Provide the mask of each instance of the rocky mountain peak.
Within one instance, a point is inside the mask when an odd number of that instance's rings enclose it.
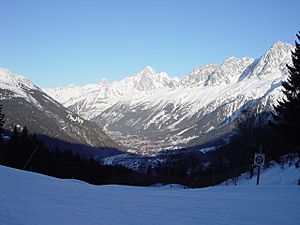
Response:
[[[156,72],[152,67],[148,66],[144,68],[144,70],[134,76],[130,77],[128,77],[118,82],[117,81],[115,86],[121,89],[122,90],[134,90],[138,91],[147,92],[166,87],[166,88],[174,86],[175,81],[176,79],[170,77],[167,73],[163,72]]]
[[[111,86],[110,82],[106,79],[105,78],[101,80],[99,84],[100,88],[101,87],[107,88]]]
[[[156,71],[150,66],[146,66],[141,73],[142,74],[151,74],[155,75],[156,73]]]
[[[230,84],[235,83],[238,81],[239,77],[243,72],[254,60],[255,59],[249,58],[241,58],[231,57],[226,60],[222,64],[217,67],[215,71],[211,74],[206,82],[205,86],[214,86],[224,84]]]
[[[286,64],[291,64],[291,51],[293,51],[294,47],[290,44],[279,41],[278,41],[270,48],[266,54],[261,57],[252,65],[251,64],[252,70],[247,72],[249,73],[242,76],[250,78],[253,77],[257,77],[261,79],[265,77],[266,78],[268,78],[271,74],[274,79],[276,78],[273,76],[278,76],[278,78],[283,75],[287,75],[288,73],[286,66]]]
[[[218,66],[219,65],[212,64],[208,64],[197,68],[192,70],[192,71],[187,77],[182,80],[182,84],[185,86],[195,87],[198,86],[203,86],[208,79],[211,74],[215,71]]]

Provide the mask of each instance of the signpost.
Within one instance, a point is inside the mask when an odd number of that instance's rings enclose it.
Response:
[[[255,153],[254,162],[254,166],[257,166],[258,167],[257,182],[256,184],[259,185],[260,175],[260,170],[261,166],[263,166],[265,162],[265,154],[259,153]]]
[[[265,161],[265,154],[259,153],[255,153],[254,162],[254,166],[263,166]]]

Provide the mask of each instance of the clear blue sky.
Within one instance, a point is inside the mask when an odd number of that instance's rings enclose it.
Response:
[[[300,0],[294,0],[251,0],[247,1],[235,0],[105,0],[0,0],[0,66],[26,76],[41,87],[52,87],[61,86],[71,83],[78,84],[95,83],[106,77],[109,81],[118,80],[128,75],[132,75],[142,70],[148,64],[158,71],[164,71],[174,76],[185,76],[193,69],[207,63],[220,63],[230,56],[243,57],[258,57],[263,54],[278,40],[292,43],[295,39],[295,34],[300,28]]]

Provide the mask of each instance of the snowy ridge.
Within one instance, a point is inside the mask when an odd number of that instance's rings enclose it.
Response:
[[[27,88],[28,90],[33,89],[41,90],[29,80],[24,77],[24,76],[13,73],[7,69],[3,68],[0,68],[0,78],[1,84],[0,82],[1,87],[4,86],[13,88],[15,86],[25,88]]]
[[[45,92],[61,103],[66,107],[70,107],[74,111],[78,113],[86,119],[90,119],[98,115],[107,108],[121,101],[126,101],[133,98],[141,93],[145,95],[150,95],[158,90],[172,89],[178,86],[179,80],[178,78],[170,78],[165,72],[156,73],[153,68],[147,66],[144,70],[134,76],[128,77],[120,81],[111,83],[105,80],[104,80],[97,84],[90,84],[82,86],[70,85],[63,87],[51,89],[44,89]]]
[[[21,97],[25,99],[30,102],[35,100],[31,98],[30,91],[35,90],[41,90],[40,88],[35,85],[29,80],[27,79],[23,76],[13,73],[7,69],[3,68],[0,68],[0,89],[4,89],[12,92],[12,93],[7,96],[11,97]],[[7,97],[2,94],[0,97],[0,99],[4,99]]]
[[[260,78],[261,79],[265,78],[267,76],[275,74],[279,74],[284,76],[288,74],[288,71],[286,67],[286,63],[291,63],[291,52],[294,48],[290,45],[286,43],[280,42],[276,42],[272,47],[265,55],[261,57],[259,61],[255,66],[251,74],[248,75],[248,77],[256,76]]]
[[[209,77],[205,84],[205,85],[209,86],[214,85],[219,85],[223,83],[228,84],[232,84],[237,82],[241,73],[255,60],[251,58],[243,58],[239,59],[234,57],[230,57],[230,58],[224,61],[224,63],[217,68],[213,72]]]
[[[270,110],[277,99],[281,97],[281,83],[288,75],[285,65],[291,63],[291,52],[294,46],[281,42],[276,42],[266,54],[257,59],[231,57],[219,65],[206,65],[194,70],[187,76],[181,79],[171,77],[164,73],[155,72],[151,67],[147,67],[142,71],[134,76],[113,83],[103,82],[82,86],[68,86],[64,88],[50,89],[44,90],[52,97],[83,117],[96,122],[105,127],[107,132],[129,147],[137,145],[139,149],[146,145],[148,149],[143,149],[143,153],[154,150],[182,147],[203,142],[217,130],[220,134],[226,132],[234,121],[242,112],[250,107],[256,107],[260,104],[260,110]]]

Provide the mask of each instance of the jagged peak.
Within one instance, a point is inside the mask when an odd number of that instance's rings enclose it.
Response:
[[[294,48],[293,45],[290,44],[282,41],[278,41],[276,42],[275,42],[271,48],[271,49],[284,48]]]
[[[139,73],[153,74],[156,74],[156,72],[151,66],[147,66],[143,69],[144,70]]]
[[[109,81],[105,78],[104,78],[100,81],[99,85],[102,87],[109,87],[111,85]]]
[[[204,65],[203,65],[197,68],[193,68],[191,72],[185,77],[187,78],[193,76],[197,76],[199,73],[204,72],[211,71],[211,72],[217,68],[219,66],[215,64],[206,64]]]
[[[278,52],[289,52],[294,49],[294,46],[288,43],[280,41],[276,41],[278,42],[275,42],[266,54],[265,53],[266,56],[271,55]]]
[[[148,66],[144,68],[145,69],[134,76],[130,78],[136,79],[137,77],[137,79],[150,80],[170,79],[173,79],[165,72],[156,72],[152,67]]]
[[[291,45],[291,44],[280,41],[275,42],[273,45],[269,50],[264,56],[267,60],[272,60],[272,59],[279,62],[283,60],[283,58],[290,57],[291,51],[294,50],[294,46]]]
[[[224,62],[235,61],[239,60],[241,59],[234,56],[231,56],[224,61]]]
[[[266,76],[270,77],[271,75],[276,77],[277,76],[278,76],[287,75],[286,64],[290,62],[291,58],[291,56],[290,58],[291,52],[294,48],[291,44],[280,41],[276,41],[272,46],[267,52],[267,53],[262,56],[254,61],[244,72],[239,79],[239,81],[240,81],[246,78],[257,77],[261,78],[262,76]],[[282,71],[279,74],[278,71]]]
[[[240,58],[232,56],[228,58],[223,62],[222,66],[223,65],[227,65],[233,63],[245,62],[254,61],[254,59],[250,57],[242,57]]]

